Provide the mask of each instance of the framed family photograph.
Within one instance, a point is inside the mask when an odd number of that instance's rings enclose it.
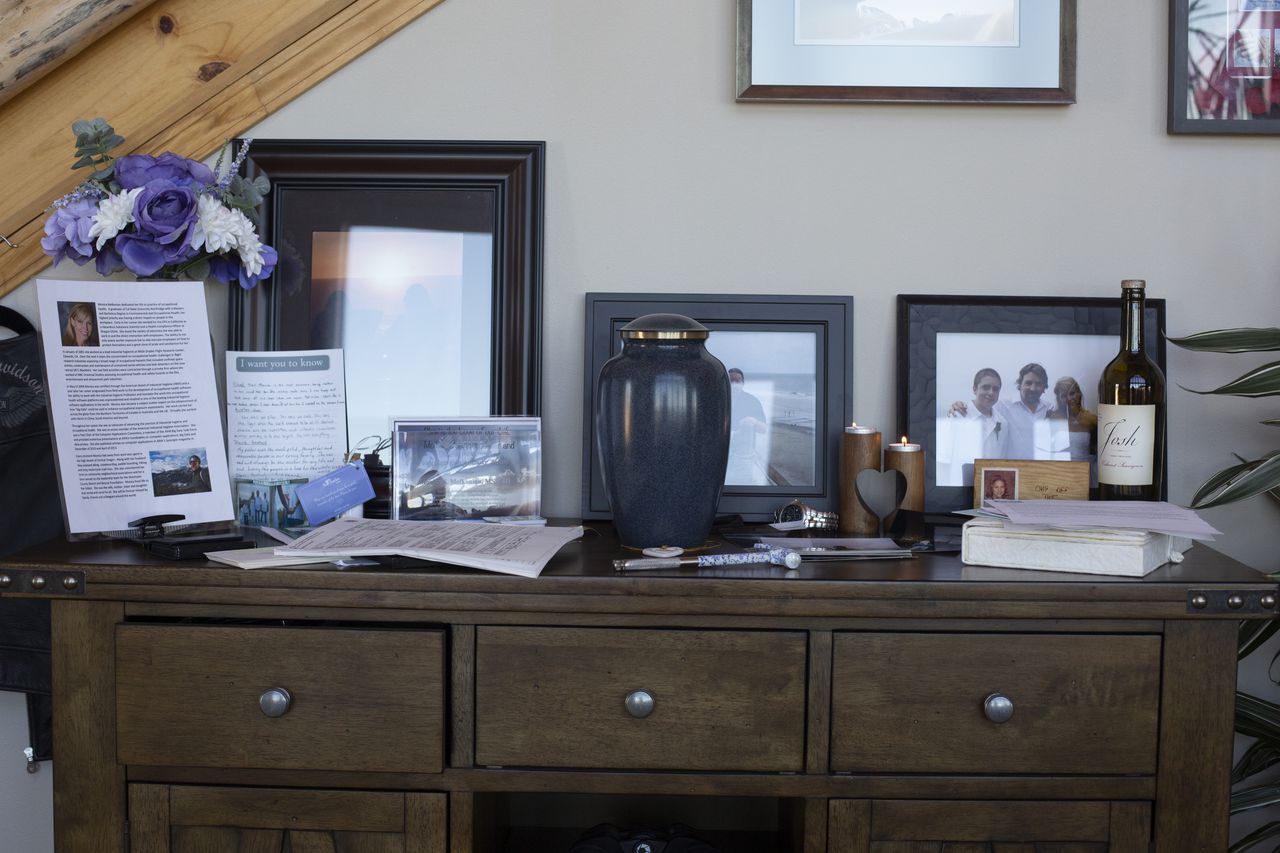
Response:
[[[410,414],[445,416],[538,415],[539,407],[544,151],[543,142],[488,142],[255,140],[243,167],[248,177],[267,176],[272,186],[261,208],[263,240],[278,249],[279,261],[271,280],[250,291],[232,290],[230,349],[242,351],[344,349],[351,442],[373,435],[388,437],[391,416]]]
[[[1170,0],[1170,32],[1168,129],[1169,133],[1272,134],[1280,132],[1280,0]]]
[[[1120,348],[1121,300],[1094,298],[927,296],[898,296],[898,427],[926,449],[925,513],[948,513],[972,507],[975,459],[1073,461],[1090,463],[1090,484],[1096,486],[1096,418],[1099,376]],[[1161,369],[1165,369],[1164,300],[1147,299],[1145,349]],[[1017,490],[1028,497],[1024,481]]]
[[[1075,103],[1076,0],[737,0],[737,101],[952,102],[1052,104]]]
[[[430,419],[397,419],[393,421],[391,518],[401,520],[476,520],[490,517],[539,516],[541,512],[541,419],[536,417],[508,418]]]
[[[839,296],[796,296],[588,293],[586,299],[583,441],[583,518],[610,519],[610,505],[601,476],[595,436],[596,380],[605,362],[622,351],[621,329],[627,322],[651,313],[678,313],[692,318],[711,330],[706,349],[725,365],[731,388],[731,432],[726,479],[719,505],[720,514],[737,514],[750,521],[771,520],[778,507],[797,497],[816,509],[838,510],[839,441],[852,407],[852,297]]]

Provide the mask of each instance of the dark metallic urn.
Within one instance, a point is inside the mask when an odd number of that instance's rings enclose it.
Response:
[[[730,385],[724,365],[707,351],[705,343],[710,331],[694,320],[680,314],[649,314],[622,327],[623,351],[603,365],[597,383],[594,438],[618,536],[624,545],[637,548],[656,546],[697,547],[705,543],[713,522],[725,476],[730,432]]]

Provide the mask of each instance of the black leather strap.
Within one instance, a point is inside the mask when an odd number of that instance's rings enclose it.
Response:
[[[0,326],[6,327],[18,334],[26,334],[35,332],[35,328],[23,315],[16,311],[4,306],[0,306]]]

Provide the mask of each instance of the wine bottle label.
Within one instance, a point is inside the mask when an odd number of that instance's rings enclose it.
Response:
[[[1149,485],[1153,482],[1156,405],[1125,405],[1101,404],[1098,408],[1097,442],[1098,452],[1098,481],[1105,484],[1127,486]]]

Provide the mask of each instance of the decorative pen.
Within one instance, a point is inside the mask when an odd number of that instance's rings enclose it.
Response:
[[[687,557],[652,558],[652,557],[621,559],[613,560],[615,571],[679,568],[685,566],[709,567],[767,563],[794,569],[801,565],[801,555],[794,550],[775,548],[775,549],[733,553],[703,555]]]

